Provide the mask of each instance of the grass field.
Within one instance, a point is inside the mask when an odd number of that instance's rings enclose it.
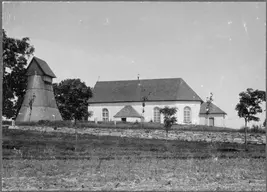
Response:
[[[8,190],[35,190],[39,189],[46,190],[138,190],[212,190],[265,191],[265,145],[250,145],[247,152],[243,150],[245,146],[238,144],[192,142],[148,139],[126,138],[106,136],[78,135],[78,142],[76,146],[75,135],[60,133],[44,133],[35,131],[7,130],[3,131],[3,189]]]

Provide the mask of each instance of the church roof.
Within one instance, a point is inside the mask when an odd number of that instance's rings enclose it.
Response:
[[[139,118],[143,117],[130,105],[127,105],[119,111],[116,115],[113,116],[116,118],[125,118],[130,117]]]
[[[226,116],[226,113],[214,104],[212,102],[210,106],[210,110],[209,114],[225,114]],[[202,103],[200,110],[200,114],[206,114],[206,112],[207,102],[203,102],[205,103]]]
[[[171,78],[167,79],[149,79],[135,80],[113,81],[98,81],[95,86],[93,90],[93,98],[89,99],[89,103],[103,103],[126,102],[136,102],[141,101],[144,96],[147,96],[147,101],[199,101],[203,102],[201,98],[196,94],[182,78]]]
[[[41,69],[44,74],[53,78],[56,78],[55,74],[53,72],[46,62],[45,61],[34,56],[31,61],[27,69],[28,72],[28,68],[29,69],[31,65],[37,64],[40,69]]]

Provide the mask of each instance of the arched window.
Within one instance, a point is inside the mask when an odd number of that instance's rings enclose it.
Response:
[[[104,108],[103,110],[102,108],[102,113],[103,121],[105,121],[105,122],[109,120],[109,113],[108,109]]]
[[[160,109],[157,107],[155,107],[154,110],[154,122],[159,123],[160,123]]]
[[[191,123],[191,108],[189,107],[185,107],[184,110],[184,123]]]

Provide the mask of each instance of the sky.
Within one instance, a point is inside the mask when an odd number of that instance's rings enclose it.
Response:
[[[216,2],[212,3],[204,2],[3,2],[2,10],[2,24],[9,37],[15,38],[30,37],[30,42],[35,48],[34,55],[46,61],[57,77],[53,82],[59,82],[68,78],[79,78],[92,88],[97,81],[126,80],[135,80],[139,73],[140,79],[175,78],[183,78],[192,89],[204,100],[212,91],[215,104],[227,113],[226,122],[226,127],[239,128],[244,125],[244,120],[238,117],[235,107],[239,100],[239,93],[249,88],[266,90],[266,2]],[[265,111],[260,117],[262,122],[266,117]]]

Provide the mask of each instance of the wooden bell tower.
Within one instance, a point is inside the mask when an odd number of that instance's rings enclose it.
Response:
[[[26,75],[28,76],[27,84],[27,88],[21,108],[18,115],[16,119],[17,122],[35,121],[44,120],[54,121],[58,120],[62,120],[61,114],[58,109],[54,95],[52,83],[53,78],[56,78],[55,74],[52,71],[46,62],[34,56],[27,69]]]

